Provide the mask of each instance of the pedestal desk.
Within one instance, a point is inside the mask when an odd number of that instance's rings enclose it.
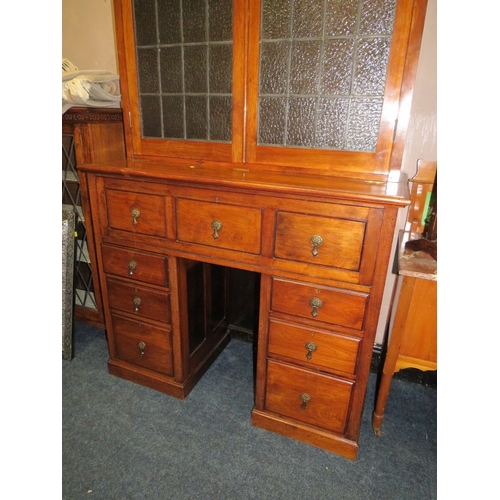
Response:
[[[377,183],[333,177],[319,179],[291,174],[254,172],[220,166],[216,168],[173,164],[166,170],[163,163],[126,160],[80,167],[81,182],[88,191],[110,351],[109,372],[179,398],[185,397],[229,340],[223,312],[200,326],[196,319],[203,311],[190,309],[189,289],[190,272],[198,261],[214,271],[231,266],[261,274],[255,401],[252,417],[253,424],[355,459],[364,398],[397,211],[409,200],[405,183]],[[216,292],[210,294],[213,312]],[[199,302],[206,309],[206,299]]]

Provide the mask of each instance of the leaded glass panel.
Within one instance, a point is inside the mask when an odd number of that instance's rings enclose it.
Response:
[[[396,0],[262,0],[261,49],[258,114],[258,144],[279,146],[374,152],[377,146],[396,4]]]
[[[139,97],[142,136],[146,138],[165,138],[208,141],[231,142],[232,62],[233,34],[232,15],[232,0],[133,0]]]

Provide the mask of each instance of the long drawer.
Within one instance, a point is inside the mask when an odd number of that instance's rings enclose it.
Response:
[[[304,366],[345,375],[353,376],[356,372],[357,358],[360,342],[359,338],[348,337],[319,329],[307,328],[281,321],[271,319],[269,323],[269,333],[268,352],[270,356],[280,356],[285,357]]]
[[[112,315],[113,331],[113,335],[115,348],[116,358],[144,367],[169,376],[173,376],[173,365],[172,356],[171,333],[170,329],[160,327],[140,321],[136,321],[114,314]]]
[[[271,309],[280,312],[300,317],[347,327],[359,330],[363,328],[365,310],[367,305],[368,294],[341,289],[293,281],[273,277],[273,283]]]
[[[268,360],[265,407],[268,411],[309,424],[340,433],[344,433],[353,386],[352,382],[321,374],[304,369]]]
[[[285,259],[327,267],[334,267],[352,271],[359,271],[361,261],[365,232],[366,222],[332,217],[323,217],[278,211],[276,215],[275,257]]]
[[[177,240],[181,242],[193,243],[211,247],[238,251],[258,255],[261,251],[261,237],[262,215],[261,209],[253,207],[185,199],[176,199],[176,212]]]

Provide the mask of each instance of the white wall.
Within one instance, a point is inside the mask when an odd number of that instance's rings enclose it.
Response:
[[[430,161],[437,161],[437,0],[428,0],[427,10],[420,55],[414,88],[411,111],[402,163],[402,170],[411,178],[416,172],[416,162],[420,158]],[[395,277],[391,272],[392,262],[389,267],[378,327],[375,342],[381,345],[383,341]],[[406,221],[407,209],[400,211],[397,223],[397,229],[403,229]],[[393,242],[393,255],[395,254],[397,241],[397,230]]]
[[[417,160],[421,158],[431,160],[437,160],[437,0],[428,0],[428,5],[419,63],[415,82],[410,121],[402,163],[402,169],[410,178],[415,174]],[[118,73],[118,67],[114,34],[114,23],[112,0],[62,0],[62,18],[63,22],[62,37],[62,56],[67,58],[80,69],[102,69]],[[389,270],[375,342],[382,344],[385,329],[394,277]],[[398,228],[403,228],[407,210],[402,210],[398,219]],[[393,251],[397,241],[393,241]]]
[[[113,0],[62,0],[62,57],[68,59],[81,70],[94,69],[105,70],[118,73],[118,66],[114,30]]]

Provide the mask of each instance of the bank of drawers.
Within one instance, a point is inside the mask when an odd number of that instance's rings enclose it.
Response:
[[[164,256],[135,250],[134,245],[152,247],[159,243],[164,254],[186,251],[193,255],[216,257],[235,263],[242,262],[275,273],[294,273],[298,278],[271,277],[271,302],[260,306],[269,310],[268,321],[264,410],[286,419],[341,434],[345,432],[354,390],[369,294],[358,290],[369,290],[374,269],[381,217],[375,208],[319,202],[311,204],[298,200],[270,198],[264,195],[248,195],[113,179],[103,179],[104,205],[102,225],[105,230],[102,254],[114,331],[116,356],[120,359],[168,375],[172,375],[172,347],[170,325],[168,274]],[[324,286],[328,279],[335,280],[338,286]],[[352,287],[348,284],[361,284],[367,287]]]
[[[170,291],[168,287],[168,273],[165,256],[107,244],[102,246],[102,258],[106,279],[107,294],[113,328],[114,358],[140,366],[168,376],[173,376],[173,365],[170,310]]]
[[[163,248],[243,261],[249,264],[316,277],[369,285],[373,275],[375,252],[366,252],[366,248],[376,248],[380,218],[375,216],[377,209],[365,207],[327,203],[310,204],[299,200],[280,201],[268,196],[243,195],[199,189],[187,190],[181,187],[113,179],[101,179],[105,208],[102,212],[102,224],[107,238],[133,241],[150,245],[158,242]]]
[[[338,433],[344,433],[352,392],[356,377],[357,364],[368,294],[273,277],[270,313],[268,325],[268,351],[265,408],[271,412]]]

